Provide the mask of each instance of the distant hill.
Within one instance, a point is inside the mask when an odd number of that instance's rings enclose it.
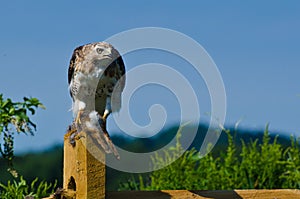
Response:
[[[37,153],[32,153],[15,157],[14,161],[15,167],[20,174],[30,181],[37,177],[41,180],[45,180],[51,182],[58,180],[58,185],[62,188],[63,162],[63,146],[59,145],[51,148],[51,149]],[[136,152],[146,152],[153,151],[162,147],[171,141],[178,131],[178,127],[174,126],[170,128],[165,129],[155,136],[150,138],[139,138],[139,139],[127,136],[113,136],[112,139],[115,144],[122,148]],[[238,149],[241,145],[240,139],[242,139],[246,142],[257,139],[262,139],[264,130],[249,130],[239,129],[236,131],[231,128],[231,134],[234,135],[235,142]],[[117,171],[107,167],[107,190],[117,190],[119,183],[127,181],[132,175],[127,173]],[[190,148],[194,147],[199,150],[207,130],[207,125],[199,125],[198,127],[197,134]],[[227,144],[227,137],[225,133],[222,133],[216,145],[213,150],[213,154],[218,155],[220,151],[224,150]],[[6,162],[2,159],[0,159],[0,182],[7,182],[7,180],[12,178],[6,170]],[[271,135],[272,140],[278,134],[278,142],[287,147],[290,143],[290,138],[280,133],[272,134]],[[193,126],[186,126],[183,133],[188,133]]]
[[[25,155],[16,156],[14,159],[14,166],[20,175],[23,175],[25,179],[31,181],[37,177],[41,180],[45,180],[50,182],[54,182],[57,178],[59,184],[62,184],[63,152],[63,145],[57,145],[47,150],[40,152],[24,154]],[[9,180],[14,180],[10,173],[7,172],[7,162],[1,158],[0,161],[0,182],[5,183]]]
[[[121,136],[116,136],[112,137],[115,144],[127,150],[135,152],[148,152],[157,150],[169,143],[176,135],[179,128],[179,126],[174,126],[163,130],[155,136],[148,138],[137,138],[131,137],[127,135]],[[240,129],[228,128],[234,138],[236,145],[239,146],[241,145],[241,139],[247,143],[251,140],[259,139],[260,141],[263,137],[264,129],[256,130]],[[208,126],[201,123],[198,127],[197,134],[189,148],[195,148],[199,150],[203,142],[208,130]],[[268,132],[272,135],[269,136],[273,139],[278,135],[278,142],[284,146],[288,146],[290,143],[290,137],[286,136],[283,132]],[[215,152],[221,149],[227,145],[227,135],[223,132],[220,136],[214,149],[212,150]],[[188,137],[193,128],[195,130],[195,126],[188,126],[184,127],[183,126],[182,135],[182,140],[185,134]]]

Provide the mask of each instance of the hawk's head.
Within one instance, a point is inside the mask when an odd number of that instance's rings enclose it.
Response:
[[[89,44],[82,46],[84,47],[78,47],[77,50],[82,52],[80,53],[79,51],[79,53],[83,59],[84,60],[95,65],[105,65],[109,64],[119,57],[120,55],[118,51],[110,44],[105,42],[99,42],[95,43]]]
[[[74,51],[72,57],[70,61],[69,76],[69,84],[76,64],[76,69],[74,70],[78,70],[83,72],[87,74],[92,72],[92,70],[99,69],[105,69],[112,63],[117,60],[120,56],[119,52],[110,44],[105,42],[98,42],[89,44],[77,47]]]

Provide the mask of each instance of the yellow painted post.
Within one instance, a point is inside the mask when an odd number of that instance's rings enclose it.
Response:
[[[97,147],[85,132],[80,132],[80,139],[77,139],[74,146],[71,145],[69,141],[70,133],[72,132],[67,132],[64,138],[64,169],[63,184],[64,190],[70,195],[65,199],[96,199],[94,198],[100,199],[105,198],[105,163],[105,153],[98,147]],[[97,152],[97,159],[91,154],[91,150],[93,154]],[[101,161],[98,159],[101,158]]]

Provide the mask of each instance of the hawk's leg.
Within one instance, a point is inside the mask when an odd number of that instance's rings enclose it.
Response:
[[[105,121],[106,120],[108,116],[112,113],[111,104],[111,96],[107,96],[106,103],[106,105],[104,113],[102,117]]]
[[[86,107],[86,105],[83,101],[77,100],[76,99],[74,103],[75,110],[79,110],[77,111],[77,115],[74,122],[75,122],[76,126],[78,124],[81,124],[81,115],[84,111]]]
[[[77,113],[77,115],[71,127],[71,131],[70,129],[71,135],[70,133],[69,140],[70,144],[74,147],[75,145],[75,141],[81,138],[82,137],[79,132],[81,131],[81,117],[84,112],[84,109],[82,108],[81,107]]]
[[[106,103],[106,105],[104,113],[102,117],[101,123],[101,127],[106,130],[106,123],[108,116],[112,113],[111,104],[111,96],[107,96]]]
[[[81,114],[85,111],[81,110],[79,110],[75,119],[75,124],[81,124],[81,120],[80,117],[81,119]]]

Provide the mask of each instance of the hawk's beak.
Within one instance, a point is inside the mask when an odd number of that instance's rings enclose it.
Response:
[[[111,49],[105,49],[103,53],[104,56],[109,56],[111,59],[112,54]]]
[[[106,54],[108,55],[103,55],[104,58],[108,58],[112,59],[112,55],[110,54]]]

